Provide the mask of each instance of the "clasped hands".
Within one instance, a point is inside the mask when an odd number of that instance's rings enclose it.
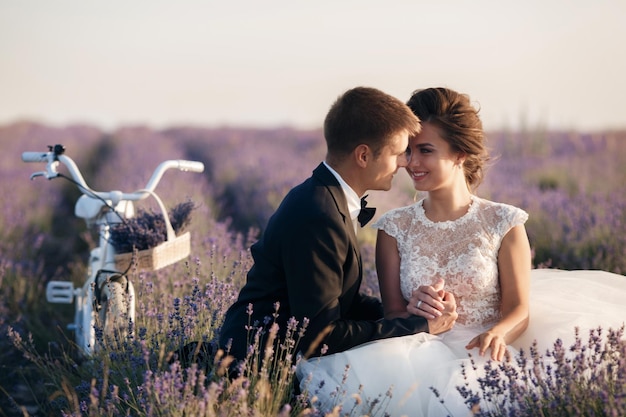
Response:
[[[453,294],[444,290],[445,281],[440,277],[433,285],[427,286],[421,286],[417,289],[413,291],[411,299],[407,306],[407,311],[411,314],[424,317],[428,320],[430,334],[439,334],[450,330],[454,325],[458,316],[456,309],[456,301]]]
[[[428,320],[429,328],[429,333],[436,335],[450,330],[454,325],[458,316],[456,309],[456,300],[453,294],[444,290],[445,281],[440,277],[433,285],[427,286],[421,286],[414,290],[411,298],[407,306],[407,311],[411,314],[424,317]],[[479,353],[482,357],[488,349],[491,348],[491,359],[501,361],[506,353],[506,344],[503,336],[498,334],[490,329],[473,338],[466,346],[467,349],[479,348]]]

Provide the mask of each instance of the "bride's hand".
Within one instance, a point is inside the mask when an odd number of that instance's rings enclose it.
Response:
[[[491,349],[491,359],[497,361],[501,361],[507,353],[507,346],[503,336],[495,333],[489,330],[472,339],[465,348],[468,349],[479,348],[479,355],[483,356],[488,349]]]
[[[431,286],[421,286],[414,290],[407,306],[407,311],[411,314],[421,316],[430,319],[441,316],[445,308],[443,301],[446,292],[443,290],[445,283],[444,279],[440,278]]]

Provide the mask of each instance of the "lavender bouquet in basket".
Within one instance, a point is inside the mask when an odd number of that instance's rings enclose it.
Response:
[[[110,234],[111,242],[117,253],[125,253],[150,249],[156,247],[167,240],[167,228],[163,214],[152,211],[148,211],[139,209],[136,216],[121,223],[113,227]],[[170,210],[169,219],[174,232],[178,235],[190,223],[191,217],[191,213],[195,207],[192,201],[189,201],[179,204]]]

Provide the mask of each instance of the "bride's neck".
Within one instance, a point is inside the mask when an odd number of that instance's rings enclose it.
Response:
[[[470,190],[457,190],[457,192],[430,192],[424,200],[423,204],[424,212],[429,219],[436,222],[445,221],[453,221],[461,217],[466,214],[472,202]]]

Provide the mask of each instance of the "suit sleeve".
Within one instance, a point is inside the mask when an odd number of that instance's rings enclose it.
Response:
[[[394,337],[409,335],[422,332],[428,332],[428,321],[422,317],[413,316],[408,318],[380,319],[375,321],[363,320],[359,321],[349,320],[338,320],[334,322],[328,327],[329,331],[328,335],[318,344],[316,340],[308,346],[307,352],[308,356],[317,356],[321,354],[323,343],[328,347],[324,354],[331,354],[343,351],[364,343],[371,341]]]
[[[363,343],[379,339],[428,331],[427,321],[421,317],[387,320],[382,318],[382,309],[379,301],[358,294],[357,287],[349,311],[342,312],[339,299],[342,295],[344,284],[344,270],[347,257],[352,256],[353,249],[346,231],[346,225],[339,219],[321,216],[303,221],[294,226],[287,232],[283,247],[289,302],[293,316],[299,319],[308,318],[309,323],[303,339],[299,343],[299,350],[318,356],[323,345],[327,345],[327,353],[339,352]]]

